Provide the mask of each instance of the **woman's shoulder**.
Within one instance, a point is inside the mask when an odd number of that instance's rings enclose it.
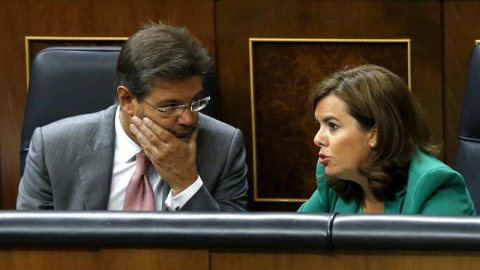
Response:
[[[444,163],[432,155],[421,151],[416,151],[412,157],[410,162],[409,173],[409,178],[421,177],[424,175],[434,172],[443,172],[448,174],[451,173],[460,175]]]
[[[428,192],[428,190],[433,190],[437,188],[441,185],[451,181],[464,183],[463,177],[457,172],[441,161],[432,155],[418,150],[413,156],[410,162],[410,166],[408,176],[408,182],[407,186],[409,191],[416,190],[420,187],[422,192]]]
[[[470,215],[474,214],[473,205],[465,185],[463,177],[457,172],[433,156],[423,152],[417,152],[412,158],[409,171],[407,189],[404,208],[405,213],[443,214],[448,215]]]

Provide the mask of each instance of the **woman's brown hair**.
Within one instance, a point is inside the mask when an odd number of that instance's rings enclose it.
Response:
[[[385,201],[395,199],[395,192],[404,188],[407,182],[409,165],[410,161],[414,156],[415,151],[420,150],[432,154],[437,154],[439,148],[430,141],[430,132],[425,115],[402,79],[387,69],[374,65],[363,65],[355,68],[337,72],[327,78],[315,86],[310,97],[310,103],[315,111],[317,103],[326,96],[333,95],[344,101],[349,114],[356,119],[358,130],[367,131],[375,126],[377,130],[377,145],[372,150],[372,163],[360,165],[359,172],[368,177],[370,190],[378,200]],[[345,200],[355,199],[361,203],[363,202],[363,192],[359,185],[353,182],[341,180],[334,178],[329,178],[327,183],[339,196]]]

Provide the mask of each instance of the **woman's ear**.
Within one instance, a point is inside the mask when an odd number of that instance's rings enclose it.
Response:
[[[375,148],[377,145],[377,127],[375,124],[371,129],[369,136],[368,143],[371,148]]]
[[[121,110],[130,115],[134,114],[133,113],[133,103],[135,99],[135,95],[132,93],[130,91],[127,87],[121,85],[117,87],[117,94],[118,100]]]

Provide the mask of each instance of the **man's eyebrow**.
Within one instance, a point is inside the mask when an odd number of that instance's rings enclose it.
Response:
[[[183,102],[177,99],[175,99],[171,98],[173,99],[168,99],[160,102],[158,105],[159,106],[164,106],[159,104],[183,104]],[[199,91],[193,98],[190,102],[192,102],[196,99],[202,96],[203,92],[204,91]]]
[[[180,103],[178,104],[183,103],[177,99],[167,99],[169,100],[164,100],[158,103],[157,105],[160,106],[164,106],[162,105],[160,104],[175,104]]]

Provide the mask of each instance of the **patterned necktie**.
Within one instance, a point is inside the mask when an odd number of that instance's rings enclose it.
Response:
[[[145,155],[143,150],[136,155],[136,166],[135,171],[127,187],[125,199],[123,209],[125,211],[154,211],[154,197],[153,190],[147,175],[147,172],[150,165],[150,161]]]

